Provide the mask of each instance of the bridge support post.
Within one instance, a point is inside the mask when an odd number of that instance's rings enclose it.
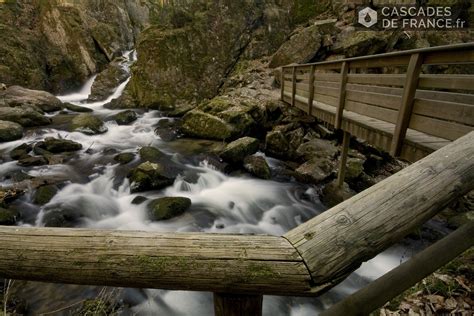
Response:
[[[218,293],[214,293],[214,306],[215,316],[245,316],[249,315],[262,316],[262,309],[263,295],[250,295],[240,294]]]
[[[368,315],[374,310],[381,307],[388,301],[398,295],[455,258],[474,245],[474,222],[469,222],[452,233],[419,253],[406,262],[400,265],[360,290],[339,302],[320,314],[320,316],[335,316],[339,315],[354,316]]]
[[[310,70],[309,85],[308,107],[308,115],[310,115],[312,114],[312,110],[314,97],[314,89],[315,71],[315,66],[313,65]]]
[[[350,140],[350,133],[345,131],[344,131],[343,142],[342,144],[341,155],[339,163],[339,167],[337,181],[337,186],[341,188],[344,182],[345,174],[347,159],[348,152]]]
[[[349,66],[348,62],[343,62],[341,68],[341,79],[339,92],[338,103],[335,118],[335,129],[340,129],[341,127],[342,120],[344,107],[345,103],[346,85],[347,81],[347,75],[349,67]]]
[[[295,104],[296,88],[296,66],[293,66],[292,73],[292,93],[291,104],[294,108]]]

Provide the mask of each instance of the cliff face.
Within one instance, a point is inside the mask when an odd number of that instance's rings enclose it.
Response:
[[[241,59],[253,59],[272,54],[288,38],[294,25],[331,8],[331,1],[300,0],[296,1],[244,1],[224,0],[220,1],[202,0],[173,2],[173,5],[165,5],[153,15],[152,25],[141,34],[137,46],[138,60],[133,69],[133,75],[127,91],[137,101],[139,106],[165,109],[172,108],[176,104],[183,102],[197,103],[203,99],[215,97],[228,74]]]
[[[32,1],[10,1],[0,4],[0,81],[9,85],[16,84],[31,88],[51,91],[56,93],[76,88],[91,75],[97,72],[114,57],[123,51],[131,48],[138,33],[147,24],[149,13],[149,5],[147,1],[133,0],[54,0],[46,1],[38,0]]]

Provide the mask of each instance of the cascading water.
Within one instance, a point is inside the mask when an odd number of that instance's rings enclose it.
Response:
[[[59,126],[30,130],[22,140],[0,144],[0,152],[4,154],[22,143],[39,141],[49,136],[73,140],[83,145],[83,150],[67,163],[26,169],[8,161],[0,165],[1,174],[17,170],[25,170],[30,176],[53,176],[68,179],[67,183],[48,204],[39,207],[32,204],[30,195],[23,197],[18,203],[31,214],[21,225],[43,225],[44,214],[58,206],[68,207],[81,214],[77,226],[101,229],[132,229],[156,231],[190,231],[236,233],[259,233],[280,235],[325,210],[314,188],[294,182],[285,183],[268,180],[261,180],[246,176],[228,176],[216,170],[204,160],[194,163],[180,147],[160,140],[154,133],[154,128],[159,120],[165,119],[156,111],[140,113],[137,120],[129,125],[118,125],[112,121],[106,122],[108,130],[105,134],[90,136],[77,132],[69,132]],[[394,247],[366,263],[341,284],[320,298],[293,298],[266,296],[264,300],[264,315],[313,315],[328,306],[335,300],[347,295],[400,263],[405,249]],[[130,186],[123,167],[112,159],[116,152],[136,152],[141,146],[154,146],[168,154],[184,171],[172,185],[163,190],[131,194]],[[208,315],[213,313],[211,293],[153,290],[122,289],[120,297],[129,307],[122,314],[151,315]],[[32,309],[44,312],[55,309],[75,300],[96,295],[95,287],[75,286],[30,283],[18,294],[28,298],[28,302]],[[153,222],[148,219],[144,204],[136,205],[131,202],[138,195],[153,198],[164,196],[182,196],[190,198],[192,202],[191,210],[184,215],[167,221]],[[119,85],[111,96],[105,101],[91,103],[87,101],[95,76],[88,80],[79,92],[58,97],[63,101],[91,108],[95,115],[105,118],[120,111],[103,108],[104,104],[120,96],[130,78]],[[127,71],[136,57],[133,51],[123,54],[126,60],[123,65]],[[269,159],[270,165],[277,164],[277,160]],[[205,146],[198,150],[206,151]]]

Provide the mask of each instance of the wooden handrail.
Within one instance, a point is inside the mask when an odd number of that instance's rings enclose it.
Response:
[[[316,295],[330,288],[365,261],[391,245],[442,209],[449,203],[474,188],[474,131],[361,193],[301,225],[281,237],[273,236],[185,233],[169,233],[52,228],[12,227],[0,226],[0,277],[51,282],[113,286],[208,291],[219,293],[264,294],[295,295],[299,296]]]
[[[393,52],[363,56],[340,59],[335,60],[318,62],[302,64],[296,67],[306,67],[314,65],[317,66],[321,65],[340,64],[343,62],[347,62],[369,60],[383,58],[406,56],[419,53],[421,54],[432,53],[436,53],[448,51],[457,51],[470,50],[474,49],[474,42],[468,42],[470,43],[465,43],[446,45],[408,50]],[[437,63],[445,63],[444,61],[440,62],[436,60],[430,61],[428,59],[428,63],[436,64]],[[296,66],[293,64],[289,65],[282,66],[282,68],[290,68]]]

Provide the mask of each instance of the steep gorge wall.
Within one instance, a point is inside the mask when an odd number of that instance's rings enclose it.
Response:
[[[147,1],[135,0],[37,0],[31,1],[19,0],[0,3],[0,73],[0,82],[10,85],[17,84],[30,88],[48,90],[57,93],[77,88],[89,77],[104,67],[112,58],[133,46],[136,36],[147,23],[151,4]]]

